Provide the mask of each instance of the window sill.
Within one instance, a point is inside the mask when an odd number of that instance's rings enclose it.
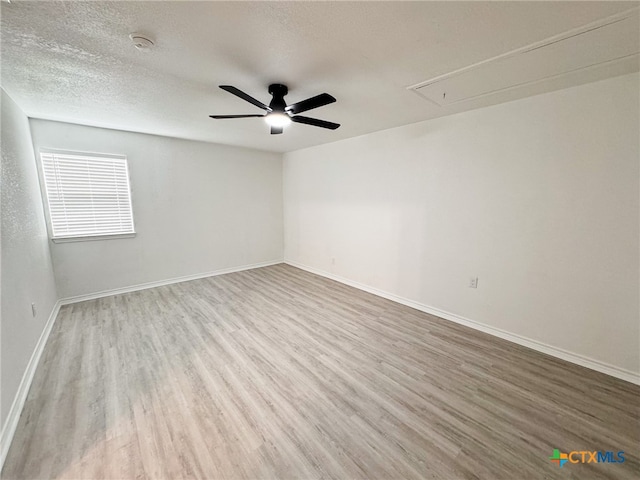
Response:
[[[57,237],[51,238],[52,242],[57,243],[82,242],[87,241],[110,240],[115,239],[134,238],[136,235],[135,231],[134,233],[107,235],[86,236],[80,237]]]

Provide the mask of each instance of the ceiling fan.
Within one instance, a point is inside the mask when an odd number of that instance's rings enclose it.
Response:
[[[210,115],[211,118],[220,119],[263,117],[271,129],[271,134],[279,134],[283,133],[283,129],[292,122],[305,124],[318,127],[334,130],[338,128],[340,124],[335,123],[299,115],[297,114],[335,102],[335,98],[327,93],[323,93],[318,95],[287,106],[284,97],[288,93],[288,89],[286,85],[278,84],[270,84],[267,91],[272,95],[272,99],[268,106],[252,97],[235,87],[228,85],[221,85],[220,88],[266,111],[264,115],[256,114],[228,115]]]

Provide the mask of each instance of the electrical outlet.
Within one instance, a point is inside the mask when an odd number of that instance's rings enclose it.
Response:
[[[32,316],[35,317],[36,317],[37,314],[36,305],[35,303],[31,303]]]
[[[469,288],[477,288],[478,284],[478,277],[470,277],[469,282]]]
[[[336,261],[335,262],[335,257],[332,257],[331,262],[332,265],[335,265]]]

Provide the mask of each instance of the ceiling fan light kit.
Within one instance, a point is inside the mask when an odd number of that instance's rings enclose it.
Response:
[[[284,99],[288,92],[288,86],[281,84],[271,84],[267,90],[272,96],[272,100],[268,106],[235,87],[228,85],[221,85],[220,88],[266,111],[263,115],[256,114],[236,115],[210,115],[211,118],[218,119],[247,118],[262,117],[270,127],[271,134],[283,134],[284,127],[294,122],[334,130],[338,128],[340,124],[303,116],[297,114],[335,102],[335,98],[327,93],[323,93],[288,106]]]
[[[269,126],[276,127],[285,127],[292,124],[291,117],[285,113],[271,112],[264,116],[266,122]]]

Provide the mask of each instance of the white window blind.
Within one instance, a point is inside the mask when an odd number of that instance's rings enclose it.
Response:
[[[125,156],[75,153],[64,153],[41,151],[42,168],[53,238],[66,238],[134,234],[134,230],[127,162]]]

